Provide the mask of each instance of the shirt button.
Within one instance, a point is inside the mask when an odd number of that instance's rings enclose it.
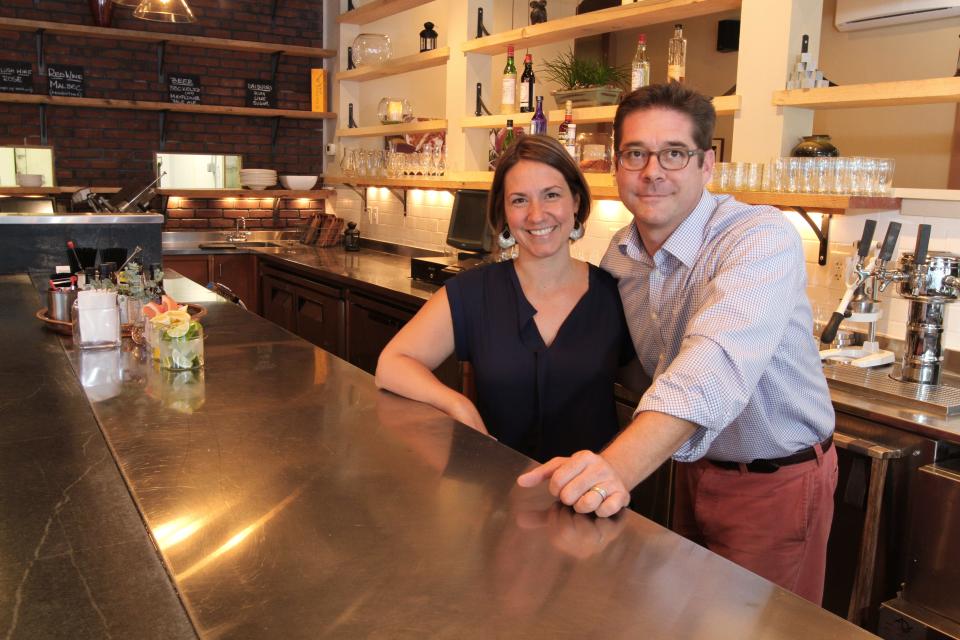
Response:
[[[657,320],[658,318],[658,316],[656,312],[651,312],[651,317],[653,320]]]

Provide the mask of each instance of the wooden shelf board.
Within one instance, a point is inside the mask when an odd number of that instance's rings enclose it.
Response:
[[[362,25],[427,3],[433,0],[373,0],[351,11],[338,15],[336,19],[338,23]]]
[[[528,47],[617,31],[626,30],[657,23],[683,21],[691,18],[740,8],[742,0],[661,0],[652,2],[633,3],[553,20],[475,39],[465,42],[461,47],[464,52],[492,54],[505,52],[506,45],[512,44],[518,47]]]
[[[381,125],[342,129],[338,129],[336,133],[337,137],[343,138],[350,137],[368,137],[390,135],[408,133],[418,133],[438,131],[445,131],[447,128],[447,120],[426,120],[390,125]]]
[[[461,189],[488,189],[490,185],[490,180],[473,180],[469,178],[453,176],[449,177],[431,177],[419,178],[415,177],[403,178],[330,176],[324,176],[325,185],[348,185],[358,187],[379,187],[409,189],[442,190],[455,191]]]
[[[449,47],[444,47],[433,50],[390,60],[382,65],[367,67],[362,66],[351,70],[341,71],[335,74],[335,81],[362,81],[388,77],[412,71],[445,65],[449,57]]]
[[[58,187],[0,187],[0,195],[20,196],[43,195],[57,195],[72,194],[84,188],[89,188],[92,192],[102,194],[114,194],[121,191],[121,187],[93,187],[71,186],[62,186]]]
[[[223,39],[179,34],[99,27],[55,22],[5,18],[0,23],[0,30],[33,31],[42,29],[45,33],[52,34],[116,40],[148,42],[154,43],[163,42],[190,47],[269,54],[281,52],[285,55],[300,57],[331,58],[338,54],[334,50],[286,44]]]
[[[129,100],[108,98],[82,98],[51,96],[35,94],[0,93],[0,102],[28,104],[46,104],[58,106],[92,107],[135,110],[184,112],[257,117],[279,117],[295,119],[335,119],[337,114],[329,112],[316,112],[300,110],[251,108],[247,107],[201,104],[186,104]]]
[[[909,105],[960,102],[960,77],[950,77],[839,86],[774,92],[772,102],[773,106],[787,106],[820,109],[829,109]]]
[[[250,198],[299,198],[322,199],[333,196],[336,192],[331,189],[291,190],[277,189],[196,189],[162,188],[156,191],[159,195],[188,198],[202,198],[211,199],[237,197]]]
[[[891,210],[900,209],[901,199],[896,197],[868,196],[823,194],[805,194],[770,192],[727,192],[741,202],[752,204],[763,204],[786,207],[795,206],[813,210],[819,210],[826,209],[835,212],[851,209],[878,209]]]

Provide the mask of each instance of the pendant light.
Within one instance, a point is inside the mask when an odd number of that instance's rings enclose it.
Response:
[[[113,4],[128,7],[135,8],[140,4],[142,0],[112,0]]]
[[[137,6],[133,13],[134,17],[141,19],[162,22],[184,23],[195,22],[196,18],[185,0],[142,0]]]

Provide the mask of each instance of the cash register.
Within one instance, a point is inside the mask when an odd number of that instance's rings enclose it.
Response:
[[[482,264],[488,259],[493,244],[492,235],[486,221],[486,209],[489,192],[485,190],[464,190],[456,191],[446,241],[447,245],[459,250],[457,254],[452,256],[426,257],[411,257],[411,275],[413,279],[437,284],[441,284],[465,270]]]

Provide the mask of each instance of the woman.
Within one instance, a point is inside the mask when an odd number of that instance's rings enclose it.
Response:
[[[585,449],[599,451],[618,431],[613,389],[617,367],[634,356],[615,281],[601,269],[570,257],[570,243],[582,236],[590,208],[590,195],[584,177],[562,145],[547,136],[524,136],[504,153],[497,166],[488,203],[487,218],[502,248],[515,244],[519,252],[515,260],[485,265],[465,272],[445,284],[382,351],[375,379],[379,387],[435,406],[452,417],[539,461]],[[452,353],[474,367],[478,404],[441,383],[431,372]]]

